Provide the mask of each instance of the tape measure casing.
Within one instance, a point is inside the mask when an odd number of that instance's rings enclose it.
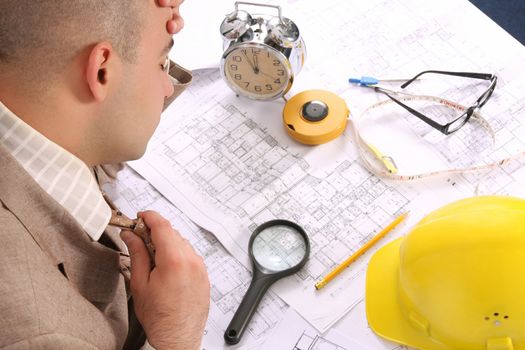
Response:
[[[323,90],[307,90],[292,97],[285,105],[283,112],[283,122],[288,134],[295,140],[304,144],[312,145],[316,145],[328,142],[338,137],[345,129],[349,112],[349,110],[344,100],[337,95],[331,92]]]

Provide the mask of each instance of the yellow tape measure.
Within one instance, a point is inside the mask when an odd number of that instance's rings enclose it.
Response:
[[[309,145],[316,145],[328,142],[338,137],[345,129],[349,114],[349,110],[344,100],[335,94],[331,92],[323,90],[307,90],[292,97],[285,105],[283,112],[283,123],[289,135],[298,142]]]

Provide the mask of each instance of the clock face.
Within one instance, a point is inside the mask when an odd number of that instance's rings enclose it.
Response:
[[[230,86],[238,93],[253,99],[268,100],[282,96],[288,90],[291,85],[291,69],[283,54],[271,48],[256,44],[254,44],[237,47],[227,53],[222,63],[223,73]]]

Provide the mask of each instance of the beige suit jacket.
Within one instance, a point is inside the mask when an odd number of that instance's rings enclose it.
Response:
[[[124,279],[120,271],[120,254],[117,248],[121,243],[117,236],[110,237],[116,247],[92,241],[70,214],[41,188],[6,150],[0,145],[0,336],[0,349],[122,349],[128,333],[128,319],[127,298]],[[170,73],[185,85],[176,84],[175,98],[191,79],[176,65]]]
[[[4,148],[0,146],[0,200],[1,204],[0,213],[0,348],[5,349],[121,349],[127,334],[127,300],[123,276],[119,272],[119,252],[92,240],[63,207],[48,195],[7,152]]]

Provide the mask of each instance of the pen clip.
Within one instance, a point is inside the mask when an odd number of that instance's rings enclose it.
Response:
[[[144,220],[140,218],[133,220],[129,218],[120,211],[115,209],[111,209],[111,216],[108,225],[114,226],[123,229],[132,231],[133,233],[141,238],[146,246],[149,254],[151,263],[153,268],[155,265],[155,248],[152,241],[150,232],[149,228],[145,225]]]
[[[374,77],[368,76],[361,76],[361,78],[349,78],[348,81],[350,83],[365,87],[369,87],[377,85],[380,82],[405,82],[411,79],[401,78],[397,78],[379,79]],[[418,79],[415,80],[419,80],[419,77]]]

